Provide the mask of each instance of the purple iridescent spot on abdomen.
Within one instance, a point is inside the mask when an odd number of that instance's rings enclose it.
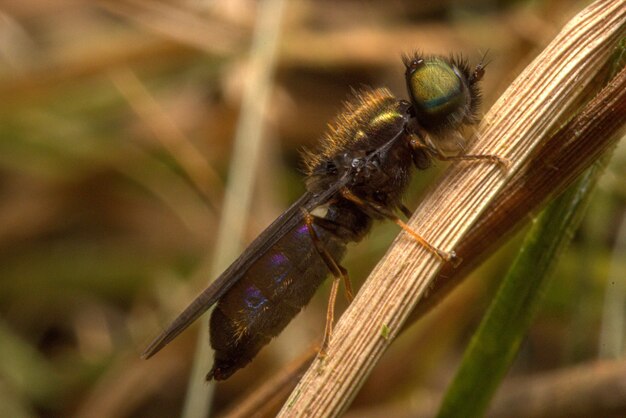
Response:
[[[307,236],[309,235],[308,226],[305,224],[304,224],[298,228],[297,231],[298,238],[306,234]]]
[[[306,240],[307,243],[311,242],[311,235],[308,228],[307,224],[302,224],[304,225],[299,226],[296,231],[296,235],[295,239],[297,240],[302,239]],[[324,235],[324,229],[314,224],[311,226],[316,235],[322,240]]]
[[[287,256],[281,252],[277,252],[271,256],[271,263],[274,276],[274,282],[277,284],[281,284],[288,276],[290,268],[289,260]]]
[[[251,285],[246,288],[245,295],[245,302],[247,307],[253,310],[258,309],[264,305],[269,301],[256,286]]]
[[[271,258],[272,265],[276,267],[281,267],[285,265],[288,261],[288,258],[281,252],[277,252],[272,255]]]

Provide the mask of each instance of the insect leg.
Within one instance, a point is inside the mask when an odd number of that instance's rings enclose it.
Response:
[[[485,161],[494,163],[500,166],[500,167],[505,174],[510,166],[510,161],[497,155],[487,154],[463,154],[450,156],[446,156],[433,146],[426,145],[420,140],[414,137],[414,139],[410,141],[410,145],[415,149],[419,149],[424,150],[436,158],[443,161],[456,161],[460,160],[471,161]],[[420,137],[419,132],[416,136]]]
[[[412,132],[413,134],[409,143],[414,150],[423,150],[432,156],[440,160],[445,161],[463,160],[470,161],[486,161],[494,163],[500,166],[501,170],[505,173],[508,172],[510,165],[510,161],[507,159],[496,155],[488,154],[463,154],[451,156],[447,156],[434,146],[425,140],[427,134],[418,126],[412,126]],[[476,71],[478,71],[480,66],[478,66]]]
[[[409,218],[412,216],[413,212],[403,204],[400,204],[399,208],[402,213],[408,218]]]
[[[386,218],[391,220],[412,236],[416,241],[442,261],[451,261],[455,259],[456,255],[453,251],[449,253],[440,250],[433,246],[412,229],[392,212],[381,206],[375,203],[361,199],[344,187],[340,191],[341,195],[348,200],[362,207],[373,211]]]
[[[303,208],[305,222],[309,233],[317,251],[324,261],[330,271],[334,276],[342,279],[344,283],[345,291],[348,302],[352,301],[354,297],[350,279],[347,270],[337,262],[327,250],[322,241],[317,234],[313,227],[316,217]]]
[[[504,173],[508,171],[510,164],[508,160],[498,156],[489,154],[464,154],[452,156],[446,156],[437,151],[438,150],[430,149],[428,150],[438,159],[444,161],[453,161],[457,160],[474,161],[486,161],[494,163],[500,166]]]
[[[315,217],[309,213],[306,209],[302,208],[305,223],[312,241],[317,251],[324,261],[333,276],[333,280],[329,299],[325,329],[320,353],[323,357],[326,352],[332,333],[334,322],[334,309],[340,280],[343,280],[347,299],[350,303],[353,299],[353,293],[351,283],[346,269],[334,260],[332,256],[327,250],[313,227]]]

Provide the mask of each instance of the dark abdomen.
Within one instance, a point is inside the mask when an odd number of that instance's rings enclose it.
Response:
[[[224,380],[252,360],[259,350],[278,334],[309,301],[329,273],[328,268],[316,250],[310,236],[306,225],[302,223],[283,236],[279,241],[254,263],[241,279],[219,300],[210,320],[210,333],[211,345],[215,351],[214,365],[206,379]],[[338,263],[345,253],[345,241],[326,229],[316,225],[314,228],[325,247]]]

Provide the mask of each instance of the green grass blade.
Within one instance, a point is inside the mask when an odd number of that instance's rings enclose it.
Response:
[[[483,416],[494,393],[515,357],[526,332],[543,300],[544,295],[550,281],[551,273],[559,258],[561,251],[568,245],[584,214],[590,195],[605,164],[597,164],[582,176],[579,181],[548,206],[538,218],[527,235],[520,253],[498,289],[497,293],[463,357],[460,367],[444,398],[438,414],[438,418],[457,417],[478,417]]]

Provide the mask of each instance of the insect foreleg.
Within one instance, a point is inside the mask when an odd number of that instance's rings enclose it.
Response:
[[[505,174],[510,166],[510,161],[505,158],[496,155],[488,154],[463,154],[448,156],[444,154],[435,147],[426,144],[420,140],[416,139],[410,141],[411,147],[415,150],[423,150],[435,158],[442,161],[484,161],[494,163],[498,165]]]

